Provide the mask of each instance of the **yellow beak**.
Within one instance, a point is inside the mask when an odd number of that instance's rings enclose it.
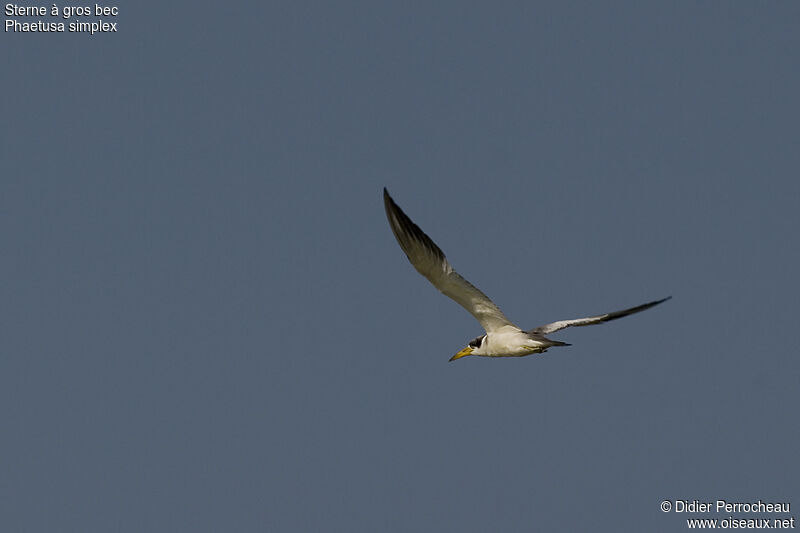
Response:
[[[453,361],[458,359],[469,355],[473,352],[473,348],[471,347],[466,347],[453,356],[451,357],[449,361]]]

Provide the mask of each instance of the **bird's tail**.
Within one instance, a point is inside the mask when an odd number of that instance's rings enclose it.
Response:
[[[556,341],[549,339],[546,340],[551,344],[547,347],[551,347],[570,346],[572,344],[559,341]]]
[[[540,334],[532,333],[528,332],[531,338],[536,341],[539,346],[538,353],[543,353],[550,348],[553,347],[570,346],[571,344],[563,342],[550,339]]]
[[[532,334],[531,336],[539,342],[543,344],[542,349],[546,350],[552,347],[571,346],[571,344],[560,341],[550,339],[540,334]]]
[[[543,353],[554,346],[573,346],[570,344],[565,342],[557,341],[552,340],[554,339],[549,339],[540,333],[532,333],[529,331],[525,333],[527,333],[532,340],[536,341],[536,345],[537,347],[534,351],[534,353]]]

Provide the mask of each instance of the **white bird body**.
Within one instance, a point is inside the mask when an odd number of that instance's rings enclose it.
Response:
[[[473,339],[468,346],[453,356],[450,361],[469,355],[492,357],[518,357],[544,352],[552,346],[569,346],[569,344],[549,339],[544,335],[572,326],[582,326],[596,324],[612,320],[648,309],[670,298],[666,298],[623,310],[585,318],[557,321],[526,331],[513,324],[487,296],[457,273],[450,264],[442,251],[399,207],[384,188],[384,205],[391,229],[401,247],[416,270],[431,282],[435,287],[458,303],[474,316],[485,329],[486,334]]]
[[[491,335],[480,336],[481,343],[471,351],[469,355],[492,357],[519,357],[542,352],[554,345],[551,341],[544,339],[537,339],[515,326],[507,325],[492,331]]]

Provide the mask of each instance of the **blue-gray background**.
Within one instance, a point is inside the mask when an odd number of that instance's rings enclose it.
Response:
[[[793,2],[641,3],[279,3],[154,2],[120,6],[117,34],[3,34],[2,64],[0,387],[0,517],[4,531],[684,531],[684,516],[659,511],[661,499],[799,501],[797,335],[800,120],[800,7]],[[382,186],[442,246],[453,264],[523,326],[614,310],[672,294],[674,299],[648,312],[603,326],[562,331],[553,336],[575,345],[522,359],[447,361],[481,330],[473,318],[415,273],[388,230],[381,199]]]

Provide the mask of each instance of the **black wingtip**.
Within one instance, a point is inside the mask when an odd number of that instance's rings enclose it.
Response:
[[[672,298],[671,295],[662,299],[656,300],[625,311],[629,311],[629,313],[625,313],[619,316],[627,316],[627,314],[631,314],[646,310],[656,306]],[[618,317],[612,317],[615,318],[620,318]]]

